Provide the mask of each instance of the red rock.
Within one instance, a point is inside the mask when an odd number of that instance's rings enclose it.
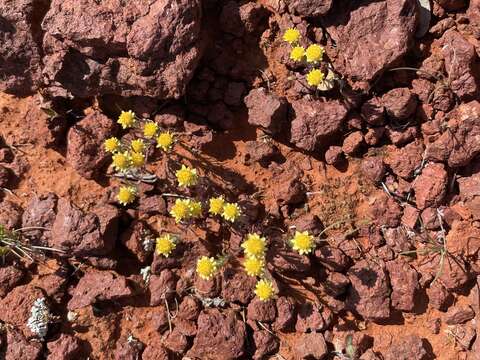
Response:
[[[6,351],[4,355],[6,360],[39,360],[42,350],[42,344],[40,343],[27,340],[21,333],[15,330],[7,330],[7,342]]]
[[[185,296],[179,306],[179,310],[177,315],[179,319],[190,320],[196,320],[201,310],[201,306],[198,300],[197,301],[195,297],[189,296]]]
[[[319,246],[314,252],[315,261],[319,263],[327,269],[331,271],[342,272],[347,268],[350,263],[349,257],[341,250],[337,248],[328,246]]]
[[[406,144],[414,140],[418,136],[418,131],[417,127],[413,126],[408,127],[404,129],[400,129],[396,130],[390,126],[386,126],[386,135],[394,145],[399,146]]]
[[[318,100],[312,101],[301,99],[292,103],[292,105],[295,116],[291,124],[291,142],[297,147],[303,150],[310,151],[314,151],[319,148],[324,147],[330,143],[339,133],[347,115],[347,110],[341,102],[337,101],[322,101]]]
[[[460,289],[467,283],[470,278],[469,274],[466,267],[465,262],[460,258],[452,259],[446,255],[441,268],[441,273],[439,279],[445,287],[449,290],[456,290]],[[440,267],[440,259],[437,255],[436,260]]]
[[[275,191],[273,192],[273,196],[278,204],[283,205],[290,205],[299,204],[305,201],[306,195],[306,190],[304,185],[301,180],[301,173],[296,169],[288,169],[287,171],[283,171],[275,174],[275,180],[276,182]]]
[[[419,210],[412,206],[408,204],[406,205],[405,205],[401,223],[411,229],[414,229],[418,219],[419,214]]]
[[[266,14],[266,10],[261,5],[252,3],[247,3],[240,6],[236,1],[228,1],[223,8],[219,18],[221,29],[225,32],[241,38],[245,33],[251,33],[258,29]]]
[[[407,88],[396,88],[389,91],[383,95],[381,100],[384,106],[389,117],[400,120],[405,120],[412,116],[415,112],[417,104],[417,100],[414,94]]]
[[[334,67],[341,73],[355,81],[369,81],[385,69],[400,60],[407,51],[415,33],[416,25],[416,2],[412,0],[389,0],[380,2],[373,2],[363,1],[359,4],[348,2],[335,2],[326,17],[322,18],[323,25],[341,51]]]
[[[455,306],[450,308],[444,317],[444,322],[448,325],[455,325],[464,323],[475,318],[475,313],[470,306]]]
[[[295,322],[295,306],[292,299],[282,296],[276,300],[276,304],[277,310],[278,315],[274,322],[273,326],[276,331],[286,331],[290,330]]]
[[[176,283],[176,278],[174,274],[171,270],[166,269],[161,271],[160,275],[151,274],[149,283],[150,297],[150,306],[157,306],[164,303],[165,299],[168,301],[172,299],[175,293]]]
[[[386,263],[386,265],[389,275],[392,288],[391,303],[392,308],[407,312],[413,311],[415,306],[415,296],[420,287],[418,281],[418,275],[415,269],[403,260],[398,259]]]
[[[398,203],[384,192],[380,192],[379,194],[372,199],[369,210],[371,218],[374,219],[374,223],[380,226],[384,225],[390,227],[395,227],[399,226],[402,216],[402,209]]]
[[[456,11],[466,7],[466,5],[467,5],[465,0],[436,0],[437,3],[443,8],[448,11]]]
[[[392,147],[384,159],[385,163],[390,166],[390,167],[395,174],[405,179],[411,178],[414,174],[415,170],[419,168],[422,162],[424,152],[424,148],[422,143],[418,140],[408,144],[404,147],[400,148]]]
[[[336,165],[341,161],[343,153],[342,147],[338,146],[330,146],[325,153],[325,162],[330,165]]]
[[[0,165],[0,187],[5,188],[9,188],[9,184],[12,180],[14,176],[14,175],[11,169],[2,165]]]
[[[317,359],[324,359],[328,353],[327,345],[323,336],[321,333],[312,332],[300,335],[295,338],[293,349],[296,359],[308,359],[312,358]]]
[[[252,89],[249,94],[244,99],[246,107],[248,108],[248,122],[252,125],[261,127],[268,132],[272,134],[280,134],[286,125],[287,117],[287,103],[285,99],[268,92],[264,88]]]
[[[130,360],[138,360],[141,356],[141,352],[143,345],[138,340],[130,341],[124,338],[120,338],[117,342],[117,346],[115,350],[113,355],[115,359]]]
[[[21,227],[23,210],[21,206],[8,200],[4,200],[1,204],[0,211],[0,224],[9,230],[13,230],[17,229]]]
[[[440,221],[437,213],[438,209],[436,208],[428,207],[422,211],[421,218],[423,227],[428,230],[436,230],[440,228]]]
[[[362,106],[361,110],[362,118],[369,124],[374,126],[383,125],[385,120],[385,108],[380,98],[374,97],[365,102]]]
[[[78,97],[86,97],[104,94],[115,94],[123,96],[147,96],[161,98],[179,98],[184,94],[186,85],[192,76],[200,57],[201,5],[199,1],[187,1],[157,0],[150,3],[135,4],[131,3],[125,7],[117,0],[99,3],[92,0],[67,2],[60,0],[51,2],[50,8],[42,21],[42,29],[46,32],[43,39],[44,59],[44,73],[49,92],[53,95],[65,96],[70,93]]]
[[[454,221],[451,229],[447,235],[446,239],[448,252],[455,256],[459,256],[469,258],[477,258],[480,250],[480,228],[469,221]]]
[[[140,199],[138,209],[142,213],[150,215],[155,215],[160,214],[165,215],[167,214],[166,203],[164,199],[161,195],[151,195],[153,196],[141,197]]]
[[[232,360],[241,357],[244,353],[244,346],[246,335],[246,331],[245,324],[240,320],[238,320],[233,312],[229,312],[222,314],[216,309],[212,309],[201,313],[198,319],[198,334],[195,338],[192,348],[188,351],[187,356],[191,357],[206,358],[214,360]]]
[[[411,250],[414,248],[412,242],[404,228],[400,226],[395,228],[383,228],[383,235],[387,245],[393,250],[397,253],[399,253]]]
[[[175,328],[172,332],[168,334],[164,343],[166,347],[170,350],[175,353],[182,354],[184,354],[188,347],[189,346],[187,337],[178,330],[180,329]]]
[[[230,302],[238,302],[245,305],[252,299],[254,295],[253,290],[255,286],[256,282],[255,278],[247,275],[243,270],[237,270],[230,268],[226,268],[223,273],[222,278],[222,290],[221,295],[224,300]]]
[[[378,183],[382,181],[386,171],[385,166],[381,157],[369,157],[364,159],[363,160],[361,166],[362,174],[368,179],[374,183]]]
[[[468,177],[461,178],[457,180],[459,187],[460,196],[465,205],[470,211],[474,219],[480,220],[480,172]]]
[[[314,17],[324,15],[329,11],[332,5],[333,0],[316,0],[312,1],[304,0],[295,0],[287,3],[289,8],[290,12],[302,17]]]
[[[421,338],[416,335],[406,335],[406,336],[395,339],[393,343],[389,346],[388,350],[384,355],[384,360],[423,360],[428,353]]]
[[[244,83],[240,82],[229,82],[226,89],[224,97],[224,101],[227,105],[234,106],[240,106],[242,103],[243,96],[245,92],[246,88]]]
[[[349,269],[347,274],[351,283],[351,287],[348,292],[346,301],[349,308],[354,311],[367,320],[377,320],[388,319],[390,315],[390,292],[387,275],[385,269],[375,264],[362,260],[357,262],[354,266]]]
[[[76,337],[66,334],[61,334],[61,336],[56,340],[52,342],[49,342],[47,346],[50,353],[47,359],[50,360],[74,360],[78,359],[81,355],[82,350],[80,340]]]
[[[132,295],[132,291],[128,285],[126,278],[111,271],[104,271],[90,270],[82,277],[73,291],[71,300],[68,303],[67,308],[72,311],[83,307],[91,305],[98,301],[109,301],[118,300]]]
[[[310,269],[311,263],[309,257],[305,255],[301,255],[291,249],[278,247],[276,244],[271,246],[268,250],[267,255],[267,264],[268,268],[275,272],[286,273],[304,273]]]
[[[11,265],[12,266],[0,267],[0,298],[3,298],[23,279],[24,273],[22,270]]]
[[[279,342],[276,337],[269,332],[265,330],[254,331],[253,337],[254,341],[255,351],[253,358],[255,360],[260,360],[265,359],[266,356],[273,354],[277,352],[279,347]]]
[[[380,357],[378,357],[372,349],[368,349],[367,351],[360,356],[359,360],[381,360]]]
[[[344,275],[340,273],[336,272],[331,272],[325,281],[324,286],[328,294],[336,298],[344,294],[346,291],[350,283],[349,278]]]
[[[413,187],[415,191],[416,204],[419,209],[423,209],[430,206],[439,206],[443,200],[446,194],[448,180],[448,176],[442,164],[432,163],[425,167],[420,175],[415,181]]]
[[[433,109],[438,111],[447,112],[451,110],[454,106],[456,101],[454,94],[450,88],[446,88],[440,87],[433,93],[432,105]]]
[[[145,222],[138,220],[140,221],[133,221],[129,227],[121,233],[120,238],[121,243],[143,264],[147,261],[151,252],[145,246],[144,242],[150,239],[154,242],[154,238],[153,234],[148,226]]]
[[[303,304],[302,304],[298,310],[297,317],[297,321],[295,326],[295,330],[301,333],[305,333],[310,331],[315,332],[325,330],[326,324],[323,318],[321,313],[321,309],[317,306],[319,305],[308,302]]]
[[[433,26],[430,28],[429,33],[435,36],[436,37],[441,37],[445,32],[447,30],[455,26],[456,24],[454,19],[449,17],[446,18],[439,21]]]
[[[369,128],[367,132],[364,137],[365,142],[369,145],[372,146],[378,145],[383,136],[385,132],[385,128],[383,127],[378,127],[374,128]]]
[[[344,140],[342,148],[343,152],[348,155],[352,155],[356,153],[361,147],[363,143],[363,135],[361,131],[357,131],[348,135]]]
[[[165,348],[160,344],[156,345],[157,344],[147,344],[146,348],[142,354],[142,360],[169,360],[169,354],[167,349]]]
[[[318,236],[322,230],[323,226],[318,216],[313,214],[309,212],[306,212],[293,219],[292,223],[296,230],[301,232],[308,231],[312,234]]]
[[[249,141],[245,143],[246,148],[245,149],[245,163],[249,164],[258,162],[262,167],[267,167],[273,161],[280,156],[279,149],[273,144],[269,142],[257,141]]]
[[[223,102],[218,102],[212,106],[207,116],[208,122],[214,125],[223,130],[227,130],[231,129],[235,127],[234,119],[234,115],[229,109]]]
[[[272,300],[267,301],[263,301],[255,297],[249,304],[247,310],[247,319],[255,321],[268,322],[273,322],[276,317],[276,311],[275,302]]]
[[[48,193],[34,198],[30,201],[22,216],[22,227],[42,227],[50,230],[55,220],[58,197],[53,193]],[[37,240],[32,243],[46,245],[48,240],[51,236],[51,232],[48,230],[33,230],[26,233],[28,237],[30,237]]]

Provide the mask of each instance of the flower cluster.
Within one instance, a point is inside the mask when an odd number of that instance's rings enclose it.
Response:
[[[226,220],[231,222],[235,222],[241,215],[241,209],[237,203],[232,203],[226,202],[222,195],[218,197],[214,197],[209,199],[209,210],[208,210],[211,215],[219,215]]]
[[[157,254],[162,255],[166,257],[170,257],[169,256],[176,247],[177,243],[177,239],[171,235],[170,234],[166,234],[162,236],[161,236],[156,239],[155,250]]]
[[[217,260],[216,260],[212,257],[202,256],[197,260],[196,271],[200,278],[204,279],[205,280],[209,280],[217,273],[219,265]]]
[[[291,247],[301,255],[309,254],[315,249],[316,245],[315,238],[307,231],[302,232],[296,231],[294,236],[290,241]]]
[[[202,216],[203,209],[200,201],[189,199],[177,199],[172,207],[170,211],[171,216],[174,218],[177,223],[194,218],[198,218]]]

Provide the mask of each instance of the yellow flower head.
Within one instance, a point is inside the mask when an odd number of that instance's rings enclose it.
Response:
[[[136,189],[132,186],[121,186],[117,195],[117,199],[120,204],[125,206],[135,201],[135,198],[137,193]]]
[[[252,234],[248,234],[245,241],[243,242],[241,246],[244,250],[244,253],[249,257],[254,257],[261,258],[265,255],[266,247],[266,239],[258,234],[254,233]]]
[[[128,152],[123,152],[125,153],[117,153],[113,155],[112,159],[114,168],[119,171],[123,171],[127,170],[130,166],[130,161]]]
[[[217,271],[217,264],[216,260],[212,257],[202,256],[201,258],[197,260],[196,272],[201,278],[205,280],[209,280],[214,276]]]
[[[263,272],[265,263],[263,258],[249,257],[247,257],[243,264],[246,272],[249,276],[260,276]]]
[[[144,124],[143,131],[143,135],[147,138],[153,138],[156,134],[158,130],[158,124],[152,121],[149,121]]]
[[[308,73],[306,77],[308,85],[312,86],[317,87],[323,82],[324,76],[324,75],[321,70],[317,69],[313,69]]]
[[[223,207],[223,211],[221,215],[224,219],[231,222],[235,222],[240,216],[241,214],[241,210],[237,203],[225,203]]]
[[[317,44],[312,44],[307,48],[305,52],[307,60],[307,62],[320,62],[322,59],[324,51],[323,47]]]
[[[283,36],[283,40],[291,44],[298,43],[298,42],[300,38],[300,33],[297,29],[293,28],[290,28],[286,30]]]
[[[159,148],[163,150],[164,151],[169,151],[173,145],[174,141],[174,137],[171,133],[167,131],[168,132],[161,132],[157,138],[157,148]]]
[[[134,152],[141,153],[145,150],[145,145],[144,141],[140,139],[136,139],[136,140],[131,141],[131,147]]]
[[[314,249],[316,245],[314,237],[307,232],[309,231],[299,232],[297,230],[292,240],[291,241],[292,248],[297,251],[300,255],[307,254],[311,253]]]
[[[145,163],[145,157],[142,153],[136,152],[131,152],[130,157],[131,165],[136,168],[138,168],[142,167]]]
[[[157,254],[164,255],[162,256],[168,257],[175,248],[176,246],[176,239],[169,234],[166,234],[156,239],[156,250]]]
[[[275,290],[272,282],[264,279],[257,281],[257,283],[254,292],[258,298],[262,301],[267,301],[272,298],[275,294]]]
[[[295,46],[297,47],[293,47],[290,53],[290,59],[296,61],[301,61],[305,55],[305,49],[301,46]]]
[[[121,144],[118,138],[114,137],[110,137],[112,138],[109,138],[104,141],[104,145],[105,151],[112,153],[119,151]]]
[[[121,125],[123,129],[132,128],[136,121],[134,112],[130,110],[131,111],[124,112],[126,111],[121,111],[121,113],[119,117],[117,122]]]
[[[200,201],[189,200],[190,216],[194,218],[196,218],[201,217],[202,213],[202,205]]]
[[[219,197],[215,197],[210,199],[209,202],[209,213],[213,215],[219,215],[222,213],[225,202],[224,198],[221,196]]]
[[[170,213],[177,223],[181,222],[181,221],[186,219],[189,218],[190,214],[190,200],[186,199],[177,199],[171,209]]]
[[[198,181],[198,177],[196,169],[189,168],[184,165],[182,165],[181,169],[176,172],[177,181],[181,187],[188,187],[196,185]]]

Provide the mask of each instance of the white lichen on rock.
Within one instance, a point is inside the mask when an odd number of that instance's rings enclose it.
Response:
[[[150,280],[151,272],[151,266],[147,266],[143,268],[141,268],[140,273],[141,274],[144,281],[147,286]]]
[[[31,309],[31,315],[27,322],[27,325],[30,330],[40,338],[42,339],[46,336],[48,329],[48,324],[50,320],[51,316],[50,311],[46,303],[46,298],[38,298],[34,303]]]

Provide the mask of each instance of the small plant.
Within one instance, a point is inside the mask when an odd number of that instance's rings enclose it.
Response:
[[[183,164],[180,169],[175,173],[179,186],[182,187],[190,187],[196,185],[198,182],[198,177],[196,169],[191,168],[187,167]]]
[[[315,249],[316,245],[315,238],[311,235],[310,235],[308,231],[300,232],[296,231],[294,236],[293,237],[290,241],[292,248],[297,251],[300,255],[309,254]]]
[[[164,234],[166,235],[161,236],[156,239],[156,243],[155,248],[156,253],[162,255],[166,257],[169,257],[170,255],[176,247],[177,242],[177,238],[169,234]]]
[[[265,262],[264,258],[251,257],[247,257],[244,262],[243,264],[246,272],[249,276],[258,277],[262,275],[264,271],[265,263]]]
[[[203,256],[197,260],[197,262],[196,271],[200,278],[204,279],[205,280],[209,280],[217,273],[219,266],[219,262],[212,257]]]
[[[121,111],[121,113],[117,121],[122,127],[123,129],[127,129],[132,127],[135,125],[136,121],[136,117],[134,112],[130,110],[131,111]]]
[[[31,315],[27,322],[27,327],[37,336],[42,340],[47,335],[48,329],[48,324],[53,318],[47,305],[45,298],[39,298],[35,300],[35,301],[31,309]]]
[[[266,251],[266,239],[258,234],[254,233],[252,234],[248,234],[245,241],[243,242],[241,246],[244,250],[246,257],[263,258]]]
[[[238,204],[234,203],[225,203],[223,207],[223,210],[221,216],[226,220],[230,222],[234,222],[239,218],[241,214],[241,210]]]
[[[262,301],[267,301],[273,298],[276,294],[274,286],[272,282],[266,279],[262,279],[257,282],[254,292],[258,298]]]

